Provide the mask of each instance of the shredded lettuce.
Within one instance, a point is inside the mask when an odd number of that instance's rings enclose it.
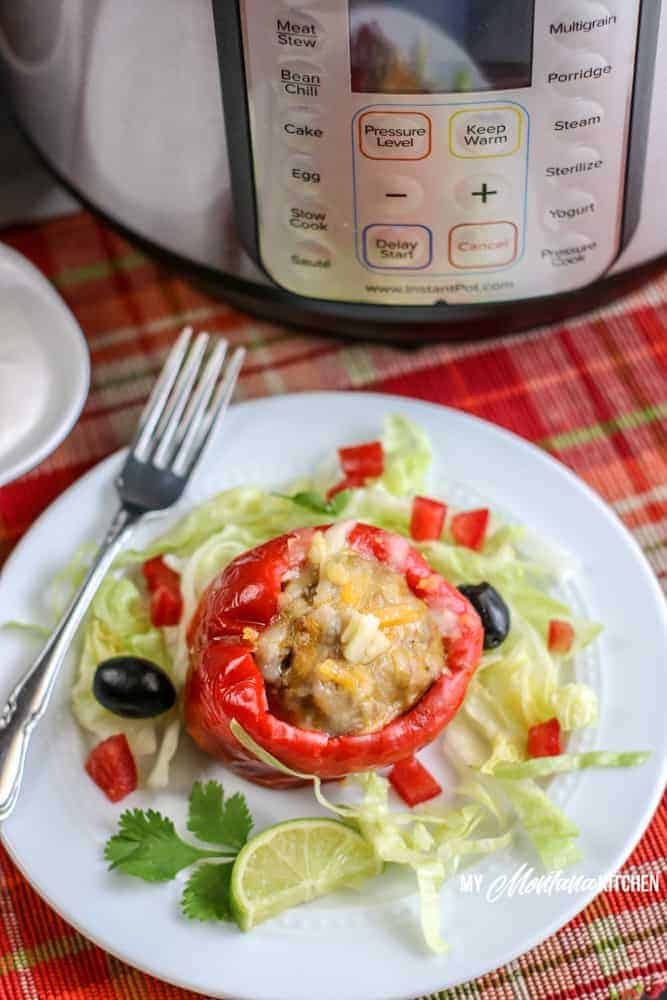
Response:
[[[502,762],[518,763],[525,759],[529,728],[555,716],[565,732],[596,723],[598,708],[596,694],[588,685],[568,681],[562,659],[551,655],[547,645],[547,622],[551,614],[562,616],[565,606],[544,594],[544,607],[539,606],[540,591],[534,590],[536,609],[533,613],[525,597],[526,592],[534,589],[519,581],[500,590],[510,608],[511,622],[510,633],[501,646],[484,654],[480,667],[472,678],[462,710],[448,729],[448,737],[455,742],[465,762],[492,774]],[[581,629],[581,643],[590,641],[599,630],[595,624],[579,621],[577,627]]]
[[[121,566],[145,561],[156,556],[170,553],[181,558],[193,555],[199,547],[225,528],[234,527],[245,532],[255,545],[307,523],[317,523],[319,517],[309,518],[304,510],[283,497],[255,487],[239,487],[222,492],[196,507],[171,529],[142,550],[129,550],[120,561]]]
[[[558,719],[562,730],[566,732],[595,725],[598,717],[598,703],[596,694],[588,685],[577,683],[566,683],[556,688],[552,695],[552,705],[553,713]]]
[[[400,496],[418,493],[424,489],[432,460],[432,452],[430,443],[426,434],[410,420],[400,415],[389,415],[384,422],[384,431],[382,439],[385,460],[382,483],[390,493]]]
[[[398,812],[390,809],[388,780],[376,772],[365,772],[349,776],[347,783],[361,792],[362,796],[357,805],[340,805],[332,802],[324,795],[319,777],[296,771],[286,766],[256,743],[235,719],[230,725],[235,738],[262,762],[286,774],[311,781],[315,797],[319,804],[356,828],[372,847],[381,862],[406,866],[415,873],[420,900],[420,922],[425,943],[433,952],[442,953],[448,949],[441,936],[441,908],[440,891],[446,879],[455,874],[463,862],[509,847],[512,841],[512,831],[498,828],[498,820],[502,816],[489,796],[476,786],[474,779],[469,779],[463,794],[477,801],[459,808],[425,808]],[[480,833],[485,825],[490,835],[472,836]]]
[[[90,543],[85,543],[77,549],[69,563],[52,579],[48,592],[49,611],[54,623],[58,621],[63,614],[75,593],[83,583],[96,547]]]
[[[1,624],[0,629],[4,629],[10,631],[18,632],[35,639],[43,641],[49,638],[52,630],[48,627],[37,624],[11,620]]]
[[[493,767],[492,773],[497,777],[514,780],[545,777],[595,767],[606,768],[639,766],[650,757],[650,752],[640,751],[632,752],[591,751],[580,753],[563,753],[556,756],[540,757],[517,763],[500,762]]]
[[[578,829],[549,798],[544,790],[534,782],[527,779],[516,781],[498,779],[500,787],[512,806],[523,829],[532,843],[546,870],[561,870],[581,860],[582,855],[577,843],[579,833]]]

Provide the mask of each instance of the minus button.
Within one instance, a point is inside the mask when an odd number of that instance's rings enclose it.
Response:
[[[379,178],[374,170],[368,177],[368,182],[372,187],[371,202],[368,206],[369,211],[390,212],[401,218],[406,218],[416,211],[422,206],[424,199],[424,189],[418,180],[405,174],[391,172]],[[387,203],[390,199],[393,207],[389,209]]]

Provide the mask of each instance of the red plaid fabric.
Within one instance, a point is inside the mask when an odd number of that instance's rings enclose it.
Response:
[[[42,224],[5,231],[4,239],[38,265],[64,297],[86,333],[92,359],[92,388],[85,410],[71,435],[50,458],[30,474],[0,490],[0,560],[48,504],[89,467],[128,441],[149,387],[178,331],[186,322],[224,333],[232,343],[244,343],[250,354],[238,390],[242,398],[317,388],[385,391],[454,406],[508,428],[560,458],[607,500],[635,535],[662,581],[667,573],[667,274],[605,310],[514,338],[412,349],[345,343],[254,320],[205,295],[152,262],[86,212]],[[659,893],[605,892],[556,935],[501,970],[439,995],[444,1000],[485,1000],[587,998],[598,1000],[656,992],[667,980],[667,799],[625,867],[626,872],[662,875]],[[0,998],[40,998],[56,1000],[108,1000],[119,998],[183,1000],[191,994],[155,981],[101,951],[64,922],[31,889],[0,848]]]

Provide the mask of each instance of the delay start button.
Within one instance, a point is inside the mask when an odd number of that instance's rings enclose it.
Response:
[[[516,259],[518,248],[518,228],[514,223],[503,221],[480,224],[464,224],[456,226],[450,231],[449,244],[449,258],[452,265],[459,269],[480,269],[506,266]]]
[[[428,227],[419,225],[398,225],[390,226],[377,224],[366,226],[363,236],[363,252],[366,263],[371,267],[386,269],[420,270],[429,266],[432,259],[432,232]]]

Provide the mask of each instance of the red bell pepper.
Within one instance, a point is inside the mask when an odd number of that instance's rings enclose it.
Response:
[[[138,781],[136,764],[125,734],[117,734],[99,743],[91,752],[86,760],[85,769],[92,779],[111,801],[115,803],[123,799],[137,788]]]
[[[451,527],[452,536],[457,544],[478,551],[483,547],[490,514],[488,509],[479,509],[458,513],[452,518]]]
[[[434,798],[442,792],[442,787],[417,758],[413,756],[395,764],[389,774],[389,780],[402,799],[411,807]]]
[[[213,756],[228,762],[233,769],[251,780],[275,787],[302,783],[267,766],[243,748],[230,732],[230,722],[235,718],[251,737],[288,767],[324,778],[338,778],[350,773],[390,765],[409,757],[436,737],[459,709],[482,653],[483,629],[478,615],[466,598],[434,571],[403,537],[357,522],[348,532],[347,545],[362,554],[372,557],[404,575],[408,586],[434,613],[441,629],[447,669],[412,708],[373,734],[333,736],[319,731],[300,729],[273,714],[264,680],[253,656],[253,644],[244,637],[244,629],[251,628],[260,633],[277,617],[281,584],[287,573],[303,565],[315,528],[305,528],[286,534],[237,557],[213,582],[204,594],[189,626],[190,667],[185,690],[185,720],[189,732],[201,748]]]
[[[556,756],[562,754],[561,735],[559,720],[555,717],[542,723],[532,726],[528,731],[527,750],[528,756],[532,758],[540,757]]]
[[[142,573],[146,581],[151,597],[150,611],[152,624],[156,627],[171,626],[179,624],[183,609],[183,603],[180,585],[180,575],[164,563],[163,557],[159,556],[145,562],[142,567]]]
[[[572,646],[574,639],[574,629],[570,622],[554,619],[549,622],[548,633],[548,649],[553,652],[564,654],[569,652]]]
[[[438,501],[429,498],[417,496],[413,499],[410,527],[410,533],[413,539],[419,541],[438,540],[443,530],[447,509],[446,505]]]

